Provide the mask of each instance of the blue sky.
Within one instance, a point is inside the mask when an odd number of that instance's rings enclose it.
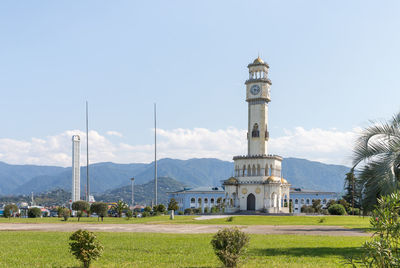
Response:
[[[136,150],[138,146],[149,148],[152,143],[153,103],[158,104],[158,127],[166,132],[160,138],[166,142],[173,136],[183,140],[188,132],[193,140],[199,140],[196,130],[201,129],[214,136],[213,142],[224,139],[231,128],[240,133],[246,128],[247,113],[244,82],[248,75],[246,65],[259,54],[269,64],[272,83],[270,110],[270,134],[275,141],[291,135],[325,133],[349,136],[357,128],[366,126],[370,120],[384,120],[399,112],[400,91],[397,79],[400,72],[399,1],[393,1],[182,1],[0,1],[0,126],[0,161],[16,163],[58,164],[66,165],[70,152],[65,149],[54,151],[54,159],[31,160],[18,154],[19,150],[7,145],[17,143],[32,147],[33,139],[44,140],[48,145],[54,137],[61,143],[68,141],[66,131],[85,129],[85,99],[90,103],[90,128],[114,146],[130,145],[130,150]],[[150,162],[149,157],[132,152],[128,157],[116,149],[109,161],[126,162]],[[180,158],[212,156],[214,151],[208,147],[208,154],[188,154],[178,150],[176,146],[165,148],[164,156]],[[283,156],[296,156],[328,162],[341,163],[339,151],[335,160],[305,152],[300,153],[284,151]],[[204,144],[189,150],[193,152],[211,142],[205,138]],[[32,157],[46,153],[29,149]],[[106,155],[97,161],[109,160]],[[282,150],[284,143],[274,148]],[[341,157],[348,159],[349,151]],[[321,142],[329,137],[321,135]],[[327,141],[333,148],[335,142]],[[105,153],[107,145],[103,143]]]

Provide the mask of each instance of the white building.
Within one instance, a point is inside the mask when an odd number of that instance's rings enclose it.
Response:
[[[234,156],[235,175],[224,182],[226,196],[226,200],[229,200],[226,211],[230,212],[247,210],[252,211],[257,210],[269,213],[289,213],[289,193],[290,185],[281,175],[281,169],[282,157],[268,154],[268,141],[269,137],[268,126],[268,103],[271,101],[270,92],[271,81],[267,78],[269,68],[268,64],[258,57],[252,63],[248,65],[249,73],[249,79],[245,82],[246,88],[246,100],[248,103],[248,131],[247,135],[248,143],[248,151],[246,156]]]
[[[73,137],[72,135],[72,197],[71,199],[72,203],[76,201],[80,200],[80,138],[78,135],[74,135]]]

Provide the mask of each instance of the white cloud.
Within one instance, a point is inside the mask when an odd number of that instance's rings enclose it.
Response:
[[[116,131],[107,131],[106,134],[110,136],[113,136],[122,137],[124,136],[120,133]]]
[[[169,130],[157,129],[158,137],[158,159],[165,157],[183,159],[209,157],[232,161],[232,156],[246,154],[247,145],[246,130],[231,128],[213,131],[202,128],[180,129]],[[291,130],[287,130],[283,136],[269,139],[269,152],[287,157],[297,157],[329,163],[349,165],[353,141],[358,130],[343,132],[334,129],[330,130],[316,129],[306,130],[300,126]],[[29,140],[0,139],[0,161],[15,164],[31,164],[50,165],[71,166],[71,139],[72,135],[81,135],[81,164],[85,165],[86,136],[85,132],[78,130],[69,130],[59,134],[42,138],[33,138]],[[109,161],[119,163],[148,162],[153,161],[154,144],[136,145],[114,142],[92,129],[89,133],[90,163]],[[122,137],[121,133],[114,131],[108,131],[105,135]]]

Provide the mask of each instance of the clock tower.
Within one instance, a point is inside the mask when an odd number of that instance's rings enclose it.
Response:
[[[249,79],[245,82],[246,86],[246,100],[248,103],[248,132],[247,136],[248,142],[248,156],[262,155],[266,155],[268,151],[267,145],[269,137],[268,126],[268,104],[270,101],[270,90],[271,82],[268,78],[268,74],[269,66],[259,57],[248,65],[249,73]]]
[[[289,213],[289,194],[290,184],[282,176],[282,157],[277,155],[268,154],[268,142],[269,138],[268,123],[268,104],[271,100],[270,93],[271,82],[268,78],[269,65],[258,56],[254,61],[247,66],[249,71],[249,78],[245,81],[246,89],[246,101],[248,104],[248,129],[247,136],[248,144],[247,155],[237,156],[233,157],[235,168],[235,175],[224,182],[226,196],[225,200],[228,200],[227,212],[244,211],[262,211],[266,213]]]

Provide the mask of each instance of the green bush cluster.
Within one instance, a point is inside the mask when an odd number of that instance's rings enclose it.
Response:
[[[344,215],[346,214],[346,210],[344,206],[340,204],[335,204],[331,205],[328,209],[329,213],[332,215]]]
[[[241,257],[245,251],[250,239],[249,235],[241,231],[236,227],[232,228],[225,228],[217,232],[212,238],[211,243],[215,253],[225,267],[236,267],[239,263]]]
[[[102,245],[97,239],[96,235],[89,231],[79,230],[75,232],[70,236],[71,243],[70,241],[70,252],[79,260],[80,260],[85,268],[88,268],[93,260],[97,260],[101,256],[104,249]]]
[[[40,208],[34,207],[33,208],[29,208],[28,211],[28,217],[31,218],[37,218],[41,217],[42,213]]]

